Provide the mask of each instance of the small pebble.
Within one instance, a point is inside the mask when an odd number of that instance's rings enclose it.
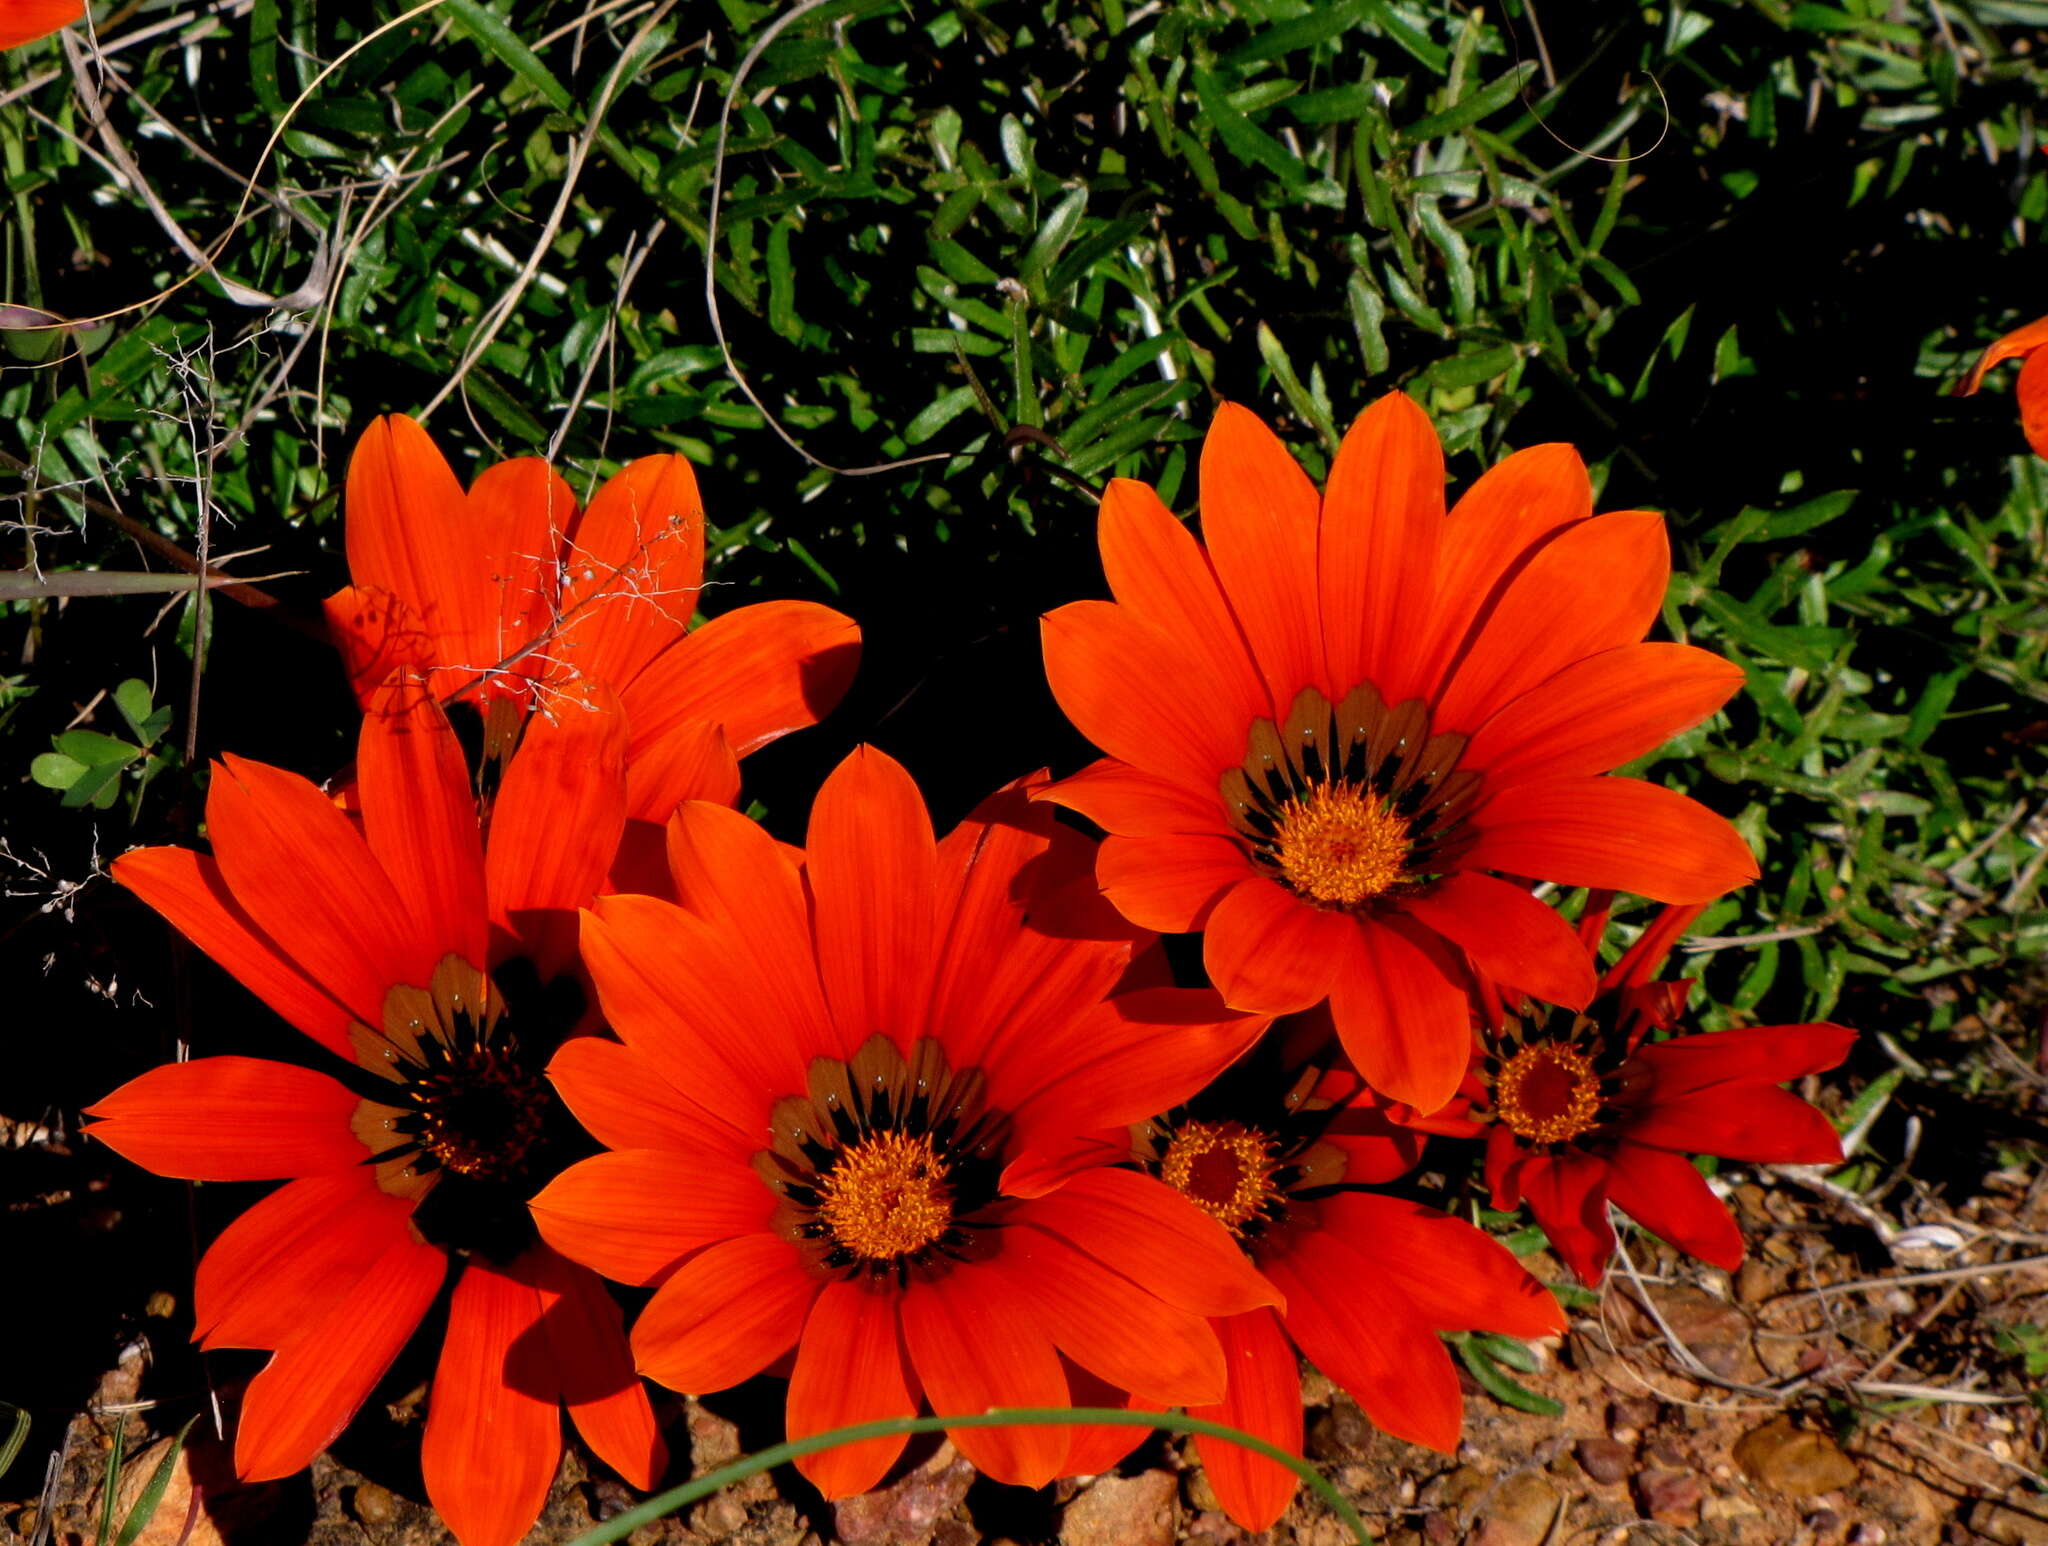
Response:
[[[1632,1467],[1632,1457],[1628,1445],[1614,1438],[1589,1438],[1578,1441],[1574,1448],[1574,1455],[1581,1469],[1595,1482],[1611,1485],[1625,1480]]]
[[[376,1528],[390,1524],[396,1519],[398,1512],[397,1501],[390,1491],[378,1484],[366,1481],[358,1484],[353,1491],[351,1510],[357,1520],[366,1527]]]

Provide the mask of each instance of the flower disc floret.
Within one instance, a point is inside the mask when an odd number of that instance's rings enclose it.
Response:
[[[1527,1045],[1508,1059],[1493,1080],[1493,1098],[1497,1117],[1520,1138],[1539,1144],[1563,1143],[1582,1136],[1598,1124],[1602,1102],[1602,1077],[1587,1054],[1571,1046],[1555,1042]]]
[[[1281,1200],[1281,1190],[1274,1184],[1275,1146],[1269,1134],[1231,1122],[1188,1121],[1179,1126],[1159,1164],[1159,1177],[1240,1237],[1248,1222]]]
[[[1276,837],[1277,863],[1289,887],[1312,901],[1339,906],[1356,906],[1393,888],[1403,877],[1409,849],[1407,822],[1370,794],[1344,784],[1325,784],[1289,801],[1281,810]]]
[[[948,1168],[926,1135],[885,1131],[848,1148],[821,1183],[818,1214],[843,1250],[869,1261],[891,1260],[920,1252],[941,1239],[953,1223],[952,1191],[947,1182]]]

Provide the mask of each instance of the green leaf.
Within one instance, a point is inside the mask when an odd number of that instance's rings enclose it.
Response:
[[[962,386],[945,393],[920,412],[904,427],[902,434],[905,444],[913,446],[922,444],[975,403],[975,394],[971,386]]]
[[[43,787],[59,791],[68,790],[87,771],[88,765],[61,753],[51,752],[38,755],[30,763],[30,774],[33,781]]]
[[[29,1414],[25,1409],[8,1402],[0,1401],[0,1420],[5,1420],[6,1432],[0,1439],[0,1478],[4,1478],[21,1451],[30,1430],[31,1422]]]
[[[1470,1333],[1449,1337],[1476,1382],[1503,1404],[1540,1416],[1559,1416],[1565,1410],[1562,1403],[1528,1390],[1503,1371],[1486,1346]]]
[[[1525,60],[1480,90],[1449,106],[1416,122],[1401,131],[1400,137],[1405,144],[1417,145],[1458,132],[1501,109],[1514,99],[1536,72],[1538,65],[1534,60]]]
[[[194,1417],[187,1420],[172,1437],[164,1454],[158,1462],[129,1513],[115,1541],[115,1546],[131,1546],[154,1517],[173,1476],[188,1433],[198,1419]]]

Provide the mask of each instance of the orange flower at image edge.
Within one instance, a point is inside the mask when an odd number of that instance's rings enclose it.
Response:
[[[214,857],[176,848],[138,848],[116,860],[112,873],[311,1040],[281,1050],[314,1066],[227,1055],[169,1065],[134,1079],[90,1108],[92,1135],[157,1174],[207,1181],[287,1180],[242,1216],[205,1253],[195,1280],[195,1333],[204,1346],[271,1350],[243,1399],[234,1454],[239,1475],[257,1481],[297,1472],[340,1433],[454,1277],[421,1453],[428,1497],[465,1546],[511,1546],[537,1518],[561,1454],[561,1406],[596,1453],[638,1487],[650,1487],[667,1462],[614,1302],[597,1276],[559,1256],[535,1235],[524,1202],[549,1175],[590,1146],[541,1076],[546,1061],[586,1018],[574,973],[574,911],[602,885],[625,822],[624,723],[602,702],[532,724],[498,791],[485,841],[461,748],[442,713],[416,685],[394,684],[374,699],[358,745],[360,825],[303,777],[234,757],[215,767],[206,810]]]
[[[11,49],[47,36],[65,27],[82,21],[86,15],[85,0],[0,0],[0,50]]]
[[[860,630],[840,613],[812,603],[780,600],[737,607],[690,631],[703,584],[705,513],[689,461],[673,453],[637,459],[606,482],[582,511],[561,475],[537,456],[485,467],[467,493],[424,429],[403,415],[378,418],[360,439],[348,468],[344,535],[353,584],[327,600],[327,621],[360,697],[402,665],[419,671],[440,700],[467,699],[486,709],[492,749],[504,733],[489,711],[515,728],[529,707],[568,686],[597,683],[616,692],[628,722],[629,815],[660,823],[682,798],[736,799],[737,759],[790,730],[813,724],[843,697],[858,661]]]
[[[1107,1383],[1159,1405],[1215,1403],[1227,1390],[1226,1357],[1208,1320],[1280,1303],[1218,1224],[1157,1180],[1105,1163],[1085,1167],[1047,1195],[1018,1196],[1007,1177],[1035,1153],[1185,1100],[1254,1042],[1265,1018],[1230,1014],[1210,990],[1123,986],[1132,940],[1055,936],[1032,926],[1025,900],[1086,885],[1087,843],[1026,798],[1035,779],[1002,790],[939,844],[916,786],[893,760],[863,748],[832,773],[817,796],[801,856],[728,809],[691,802],[672,818],[669,847],[680,906],[636,895],[601,898],[584,918],[583,950],[608,1022],[625,1044],[574,1041],[557,1054],[550,1074],[577,1118],[614,1151],[574,1165],[533,1200],[541,1235],[565,1255],[624,1282],[657,1286],[631,1334],[639,1370],[678,1391],[714,1393],[773,1366],[794,1348],[785,1427],[793,1439],[869,1419],[1101,1400]],[[994,1479],[1034,1487],[1129,1446],[1129,1431],[1044,1427],[953,1432],[958,1450]],[[875,1486],[905,1446],[901,1437],[839,1447],[796,1462],[828,1498]]]
[[[1205,438],[1200,466],[1203,545],[1141,483],[1115,480],[1103,500],[1098,539],[1115,602],[1074,602],[1044,618],[1045,661],[1052,690],[1066,714],[1109,757],[1045,792],[1107,830],[1096,869],[1104,893],[1130,921],[1165,933],[1201,929],[1207,970],[1228,1004],[1275,1015],[1328,1001],[1347,1054],[1374,1089],[1427,1112],[1443,1106],[1463,1078],[1471,1051],[1470,967],[1558,1004],[1585,1005],[1594,977],[1567,924],[1508,876],[1625,890],[1669,901],[1703,901],[1756,878],[1750,851],[1727,821],[1685,797],[1643,781],[1601,776],[1712,713],[1743,680],[1738,667],[1694,647],[1642,641],[1665,599],[1670,561],[1661,517],[1638,511],[1593,516],[1586,470],[1569,446],[1522,450],[1487,472],[1446,516],[1442,449],[1422,409],[1397,393],[1370,407],[1344,439],[1321,497],[1282,445],[1248,410],[1225,404]]]
[[[2034,453],[2048,458],[2048,354],[2042,351],[2048,343],[2048,317],[2041,318],[2005,335],[1986,348],[1957,387],[1955,396],[1975,395],[1989,370],[2011,358],[2024,359],[2014,390],[2021,416],[2023,432]]]

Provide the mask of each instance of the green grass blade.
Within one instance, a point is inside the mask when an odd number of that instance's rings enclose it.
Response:
[[[853,1425],[773,1446],[657,1495],[617,1515],[571,1541],[568,1546],[608,1546],[638,1529],[735,1483],[808,1454],[859,1441],[899,1435],[937,1433],[949,1429],[1027,1426],[1104,1425],[1152,1428],[1216,1438],[1235,1443],[1286,1467],[1315,1492],[1363,1546],[1373,1546],[1372,1537],[1354,1508],[1321,1473],[1301,1457],[1227,1425],[1178,1413],[1134,1411],[1121,1408],[1012,1409],[966,1416],[891,1419]]]

